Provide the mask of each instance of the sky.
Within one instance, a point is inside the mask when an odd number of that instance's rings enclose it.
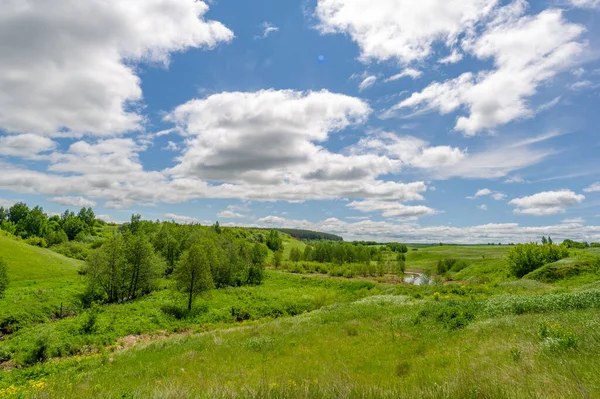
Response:
[[[0,6],[0,207],[24,201],[51,214],[90,205],[106,221],[122,222],[139,212],[145,219],[221,225],[303,228],[338,234],[348,240],[467,243],[529,242],[550,234],[554,239],[600,240],[600,0],[501,1],[497,0],[255,0],[251,1],[136,0],[6,0]]]

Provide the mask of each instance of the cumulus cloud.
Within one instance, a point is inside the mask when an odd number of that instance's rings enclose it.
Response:
[[[455,42],[460,34],[468,31],[483,17],[489,14],[497,4],[498,0],[437,0],[422,2],[417,2],[410,0],[378,0],[375,6],[371,0],[318,0],[315,14],[320,22],[319,28],[322,33],[346,33],[360,46],[362,60],[384,61],[394,59],[406,64],[415,61],[423,60],[431,54],[433,44],[438,41],[450,44]]]
[[[85,198],[81,196],[76,197],[68,196],[64,196],[62,197],[56,197],[48,198],[49,201],[55,202],[61,205],[66,206],[79,207],[77,208],[86,207],[93,207],[97,205],[95,201]]]
[[[560,10],[546,10],[534,16],[523,16],[524,2],[515,2],[522,7],[511,6],[512,12],[504,14],[500,11],[481,36],[464,42],[463,47],[474,56],[482,60],[490,60],[494,62],[495,69],[477,73],[467,72],[456,78],[441,82],[434,82],[420,92],[416,92],[387,111],[383,116],[391,116],[405,108],[416,108],[423,111],[436,110],[444,115],[465,108],[469,110],[469,116],[459,116],[454,129],[462,132],[467,136],[472,136],[483,130],[494,128],[520,118],[529,117],[534,114],[528,103],[527,99],[535,94],[538,86],[552,78],[560,72],[568,70],[577,62],[584,49],[584,44],[578,40],[584,29],[581,25],[570,23],[565,20]]]
[[[565,208],[574,206],[580,204],[585,199],[585,195],[577,194],[570,190],[563,189],[565,190],[553,191],[549,191],[538,193],[533,195],[514,199],[509,202],[510,205],[516,206],[514,213],[520,214],[539,215],[551,215],[565,212]]]
[[[496,192],[491,190],[487,188],[485,188],[477,191],[474,196],[470,196],[466,198],[471,199],[475,199],[480,197],[489,196],[498,201],[503,200],[506,198],[506,194],[500,192]]]
[[[475,194],[475,197],[486,196],[492,194],[492,191],[489,189],[485,188],[485,189],[478,190]]]
[[[163,214],[163,218],[166,220],[172,221],[183,224],[195,224],[200,223],[200,220],[196,218],[188,216],[183,215],[179,215],[171,213]]]
[[[0,136],[0,156],[10,156],[28,159],[39,159],[39,154],[55,149],[56,143],[52,140],[46,137],[43,137],[32,134],[20,134],[22,135],[6,136]]]
[[[437,211],[429,207],[420,205],[418,206],[413,206],[405,205],[401,203],[392,201],[365,200],[363,201],[354,201],[348,204],[347,207],[366,213],[377,212],[381,212],[382,216],[386,218],[394,218],[398,217],[403,218],[410,218],[426,216],[436,214]]]
[[[257,221],[261,225],[267,227],[303,228],[340,235],[347,241],[358,240],[366,240],[429,243],[443,242],[448,243],[466,243],[477,244],[493,242],[513,243],[537,241],[542,235],[546,236],[550,231],[553,238],[557,242],[568,238],[574,240],[591,242],[600,240],[600,226],[585,226],[574,223],[562,223],[557,225],[541,226],[522,226],[517,223],[493,223],[462,227],[444,226],[445,225],[423,226],[412,222],[404,223],[396,223],[388,221],[378,221],[366,220],[347,222],[335,218],[331,218],[318,222],[290,219],[274,216],[270,216]]]
[[[60,0],[50,2],[42,0],[4,1],[0,15],[0,46],[2,53],[0,60],[0,129],[11,132],[59,136],[81,136],[85,134],[103,136],[141,129],[145,119],[130,106],[143,99],[139,79],[132,64],[138,62],[168,63],[170,53],[193,47],[211,48],[222,42],[229,42],[234,34],[220,22],[204,19],[209,7],[204,1],[181,0],[147,0],[94,1]]]
[[[390,132],[375,132],[363,138],[355,145],[350,147],[350,151],[355,154],[364,154],[373,153],[387,156],[393,159],[398,159],[405,167],[418,168],[424,170],[434,179],[447,179],[455,177],[466,178],[496,178],[503,177],[512,172],[535,164],[554,154],[554,150],[536,149],[532,147],[557,135],[553,134],[539,136],[525,140],[512,139],[505,141],[494,141],[486,148],[470,152],[464,149],[448,146],[431,146],[428,142],[413,136],[400,136]]]
[[[489,210],[488,209],[487,205],[483,204],[482,204],[478,206],[478,209],[485,211]]]
[[[459,62],[463,59],[463,54],[461,54],[458,50],[454,49],[452,51],[448,56],[438,60],[438,63],[445,64],[453,64]]]

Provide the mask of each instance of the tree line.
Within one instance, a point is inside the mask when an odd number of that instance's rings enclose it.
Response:
[[[87,236],[92,236],[96,234],[95,226],[107,224],[103,221],[97,220],[91,207],[83,208],[76,214],[70,210],[66,210],[63,214],[59,215],[48,216],[40,206],[36,206],[31,209],[23,202],[19,202],[8,208],[0,207],[0,229],[27,240],[31,244],[44,247],[61,244],[61,243],[78,239]]]

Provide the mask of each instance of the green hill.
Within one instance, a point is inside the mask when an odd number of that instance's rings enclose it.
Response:
[[[0,334],[10,332],[29,324],[42,322],[47,320],[56,314],[60,315],[60,308],[63,303],[63,311],[67,311],[73,304],[76,295],[81,289],[81,279],[77,272],[82,262],[65,257],[47,249],[31,246],[23,242],[12,239],[0,233],[0,255],[8,264],[9,287],[4,298],[0,299]]]

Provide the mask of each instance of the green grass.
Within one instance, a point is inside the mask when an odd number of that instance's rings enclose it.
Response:
[[[8,275],[10,282],[4,298],[0,298],[0,331],[8,332],[17,328],[47,321],[52,317],[54,313],[60,313],[61,303],[65,312],[75,306],[76,294],[82,291],[82,283],[77,271],[82,263],[68,258],[46,249],[31,246],[21,241],[14,240],[5,235],[0,235],[0,256],[8,263]]]
[[[509,246],[430,246],[407,252],[407,269],[434,272],[439,259],[452,258],[466,261],[467,268],[447,276],[461,284],[416,286],[386,281],[387,285],[355,278],[329,278],[269,271],[262,286],[215,290],[197,299],[191,313],[184,312],[184,297],[172,290],[170,280],[162,280],[158,291],[129,303],[102,306],[95,317],[92,310],[77,309],[74,315],[57,321],[50,316],[61,302],[74,301],[84,285],[77,271],[81,263],[0,235],[0,253],[8,262],[12,286],[0,303],[0,321],[5,317],[5,310],[23,320],[19,330],[0,339],[0,361],[11,359],[4,367],[24,366],[41,347],[50,361],[32,366],[0,371],[0,397],[178,398],[221,397],[299,398],[315,397],[466,398],[535,398],[600,397],[600,357],[589,355],[600,353],[600,277],[596,265],[597,249],[571,251],[571,257],[541,268],[523,280],[508,277],[504,259]],[[303,250],[304,243],[284,236],[284,251],[296,246]]]
[[[184,398],[207,397],[337,397],[510,398],[597,397],[600,393],[597,377],[600,366],[600,357],[587,355],[600,351],[600,311],[589,307],[577,310],[477,318],[463,328],[449,329],[434,316],[415,323],[416,316],[424,312],[454,306],[452,301],[412,301],[409,297],[385,295],[327,307],[309,314],[231,330],[220,330],[194,335],[183,335],[142,344],[122,352],[92,357],[51,362],[23,372],[25,378],[37,381],[44,377],[47,385],[38,397],[70,397]],[[19,387],[24,378],[20,371],[14,371],[5,382]],[[33,398],[36,390],[29,390]]]

